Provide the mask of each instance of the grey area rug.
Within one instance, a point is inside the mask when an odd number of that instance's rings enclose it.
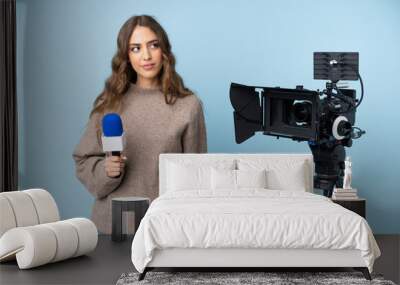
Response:
[[[148,272],[142,281],[138,281],[139,273],[128,273],[122,274],[116,284],[118,285],[149,284],[155,284],[159,285],[168,284],[174,285],[197,284],[211,284],[215,285],[220,284],[226,285],[247,284],[265,284],[270,285],[282,284],[287,285],[296,284],[324,284],[333,285],[364,284],[395,285],[393,281],[386,280],[380,275],[372,275],[373,281],[366,280],[361,272]]]

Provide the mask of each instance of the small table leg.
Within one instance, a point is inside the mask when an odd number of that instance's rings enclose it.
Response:
[[[135,218],[135,230],[134,234],[135,234],[139,226],[141,221],[145,214],[149,206],[149,205],[148,201],[144,201],[141,203],[139,203],[134,206]]]
[[[112,202],[112,241],[121,241],[123,240],[122,233],[122,204],[120,203]]]

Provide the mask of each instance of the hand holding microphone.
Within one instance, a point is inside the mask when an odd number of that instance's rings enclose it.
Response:
[[[125,166],[125,163],[126,157],[122,156],[108,156],[107,158],[106,156],[105,167],[106,173],[108,177],[119,177]]]
[[[126,157],[121,154],[123,147],[123,132],[122,121],[119,115],[115,113],[109,113],[104,116],[102,121],[102,125],[103,133],[102,140],[103,150],[107,155],[105,163],[105,169],[107,176],[112,177],[119,177],[121,174],[125,166]]]

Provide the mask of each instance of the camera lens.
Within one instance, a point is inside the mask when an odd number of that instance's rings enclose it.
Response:
[[[298,102],[295,102],[293,105],[293,113],[296,123],[301,124],[309,124],[311,123],[311,119],[312,107],[311,103],[306,101],[302,101]]]
[[[338,125],[337,130],[338,134],[342,136],[349,136],[351,134],[352,126],[350,122],[346,121],[341,121]]]

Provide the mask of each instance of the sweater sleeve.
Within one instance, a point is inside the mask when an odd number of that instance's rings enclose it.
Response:
[[[118,187],[122,180],[124,172],[122,172],[120,176],[116,178],[108,177],[105,170],[105,155],[102,149],[101,143],[96,131],[96,122],[101,119],[99,117],[96,113],[90,118],[85,131],[74,151],[72,156],[75,162],[76,174],[77,177],[80,181],[95,198],[100,199],[105,197],[112,192]]]
[[[207,140],[206,129],[203,111],[202,104],[200,100],[196,98],[196,100],[193,108],[190,110],[191,114],[190,120],[185,131],[184,130],[182,141],[183,153],[203,153],[207,152]]]

